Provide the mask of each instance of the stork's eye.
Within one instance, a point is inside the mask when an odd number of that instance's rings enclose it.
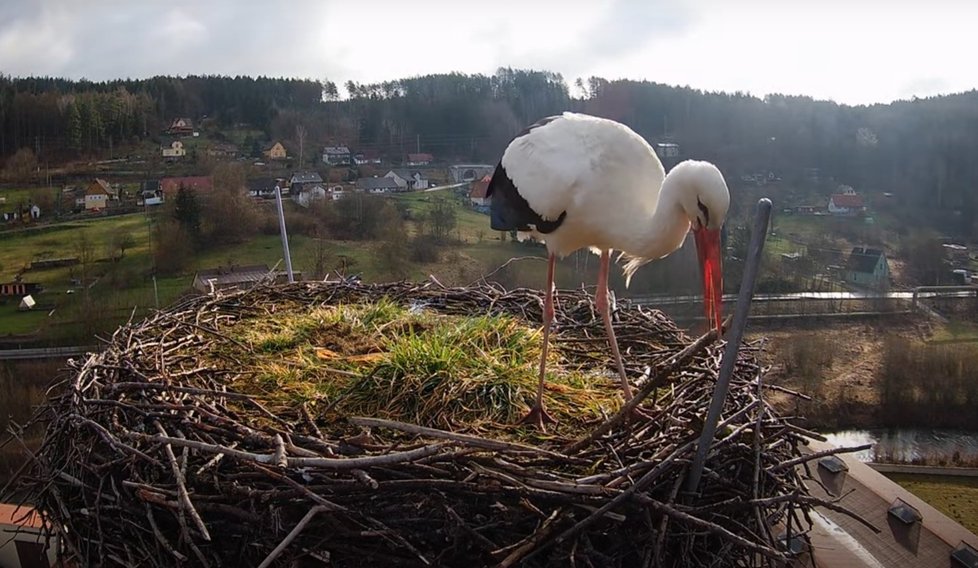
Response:
[[[699,209],[703,215],[703,221],[702,225],[705,227],[709,225],[709,219],[710,217],[709,210],[697,197],[697,205]]]

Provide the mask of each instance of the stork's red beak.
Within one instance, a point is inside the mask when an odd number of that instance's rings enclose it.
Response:
[[[722,271],[720,249],[720,230],[711,230],[704,228],[694,229],[695,242],[703,280],[704,306],[708,325],[715,326],[718,332],[722,332]]]

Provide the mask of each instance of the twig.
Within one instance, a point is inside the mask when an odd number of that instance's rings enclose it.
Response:
[[[266,568],[272,564],[275,560],[288,546],[305,528],[308,523],[319,513],[329,509],[321,505],[316,505],[310,509],[296,525],[271,553],[265,558],[258,568]]]

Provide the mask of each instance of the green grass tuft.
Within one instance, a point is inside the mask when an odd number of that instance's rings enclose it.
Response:
[[[535,395],[542,338],[542,330],[512,316],[451,316],[428,311],[414,312],[386,298],[374,303],[340,305],[303,311],[303,307],[281,310],[241,327],[236,338],[252,348],[247,364],[255,370],[251,380],[237,388],[286,405],[309,403],[316,407],[329,409],[327,418],[339,420],[350,415],[378,416],[439,428],[512,426],[528,411]],[[555,345],[548,366],[548,386],[545,396],[549,411],[565,425],[578,425],[616,410],[622,401],[614,380],[603,374],[582,371],[564,361]]]

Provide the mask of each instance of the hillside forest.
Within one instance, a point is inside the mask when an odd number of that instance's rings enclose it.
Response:
[[[243,124],[262,132],[266,139],[294,139],[299,125],[308,148],[338,143],[358,151],[398,158],[411,151],[430,152],[443,161],[495,162],[508,141],[529,123],[568,109],[621,120],[652,142],[672,142],[682,147],[682,156],[714,161],[729,178],[757,177],[783,179],[786,185],[824,196],[843,183],[866,192],[885,192],[897,198],[896,216],[937,229],[941,234],[966,239],[978,237],[978,196],[970,182],[978,177],[978,92],[855,107],[799,96],[716,93],[643,81],[591,78],[566,81],[559,73],[503,68],[491,75],[451,73],[407,78],[372,84],[345,83],[346,96],[329,80],[204,76],[172,77],[98,82],[0,76],[0,157],[9,169],[18,165],[17,154],[30,150],[34,167],[78,159],[113,158],[142,142],[158,140],[171,119],[184,116],[225,129]]]

